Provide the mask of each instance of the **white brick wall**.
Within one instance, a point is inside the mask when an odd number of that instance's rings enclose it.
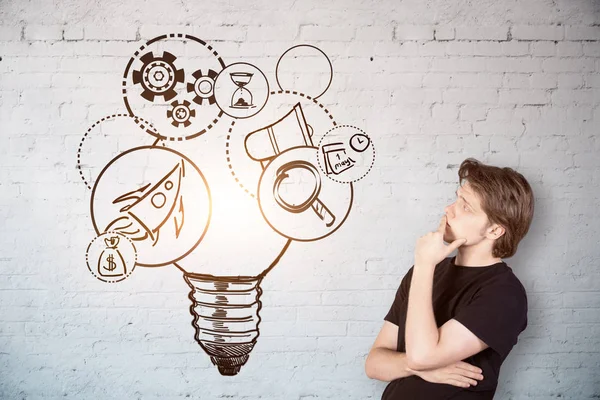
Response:
[[[0,284],[0,399],[217,399],[378,399],[386,384],[368,380],[363,371],[364,360],[402,277],[411,264],[414,240],[433,226],[453,192],[458,164],[467,157],[520,170],[530,181],[537,196],[535,220],[517,255],[507,261],[526,286],[530,302],[529,325],[503,367],[496,399],[583,399],[600,397],[600,245],[600,137],[600,19],[597,2],[589,0],[512,2],[434,1],[234,1],[58,2],[8,0],[0,5]],[[82,260],[93,231],[89,216],[89,194],[74,166],[79,139],[92,122],[108,113],[123,112],[119,85],[124,64],[141,43],[159,33],[187,32],[211,41],[226,60],[254,59],[269,66],[289,46],[307,42],[323,48],[332,60],[335,73],[330,91],[320,99],[342,122],[363,127],[378,146],[373,172],[356,186],[354,207],[343,228],[322,242],[294,244],[264,283],[261,335],[246,367],[234,378],[221,377],[193,339],[187,287],[176,268],[142,269],[121,285],[104,285],[92,278]]]

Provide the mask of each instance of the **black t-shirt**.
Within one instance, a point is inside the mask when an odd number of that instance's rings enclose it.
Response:
[[[433,280],[432,301],[435,318],[438,328],[453,317],[489,346],[483,351],[462,361],[482,368],[484,378],[475,386],[464,388],[443,384],[433,384],[415,375],[391,381],[383,392],[382,400],[391,400],[492,399],[496,389],[501,365],[517,341],[517,336],[527,327],[527,299],[524,287],[508,266],[502,261],[489,266],[473,267],[458,266],[454,264],[455,257],[448,257],[436,266]],[[401,283],[392,306],[384,319],[398,326],[397,352],[406,352],[405,343],[405,328],[408,297],[414,265],[407,273]]]

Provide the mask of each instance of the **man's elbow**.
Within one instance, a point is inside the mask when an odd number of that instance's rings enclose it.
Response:
[[[371,379],[375,379],[377,378],[375,372],[374,363],[372,357],[370,352],[366,359],[364,367],[365,373],[367,377]]]
[[[430,355],[426,354],[416,354],[407,350],[406,355],[406,361],[408,368],[416,371],[420,371],[430,369],[435,367],[434,360]]]

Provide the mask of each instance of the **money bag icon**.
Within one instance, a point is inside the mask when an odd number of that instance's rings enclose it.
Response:
[[[123,258],[117,247],[120,239],[117,235],[109,238],[105,238],[104,240],[106,247],[101,253],[98,262],[98,272],[101,276],[110,277],[122,276],[126,275],[126,266]]]

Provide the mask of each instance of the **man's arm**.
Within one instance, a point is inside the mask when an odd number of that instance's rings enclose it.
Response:
[[[406,358],[406,354],[397,351],[398,326],[388,321],[384,321],[384,324],[373,345],[369,353],[365,363],[365,370],[366,374],[369,378],[389,382],[396,379],[413,375],[413,373],[409,371]]]
[[[441,367],[464,359],[480,352],[487,348],[487,344],[482,341],[457,320],[451,319],[438,329],[433,312],[432,299],[432,290],[435,265],[419,265],[415,264],[409,292],[405,337],[406,343],[406,363],[409,368],[415,370],[423,370]]]

